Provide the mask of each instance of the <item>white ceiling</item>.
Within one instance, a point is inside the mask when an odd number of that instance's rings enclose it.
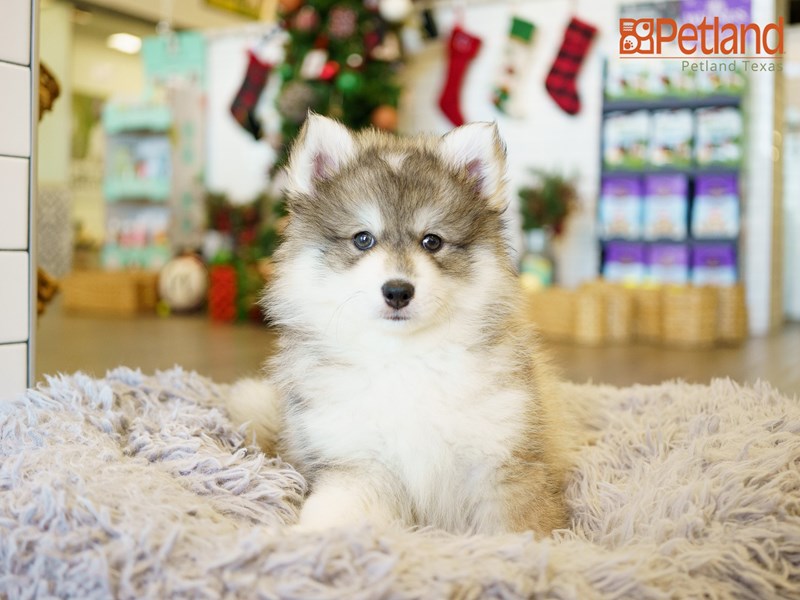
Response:
[[[232,13],[208,6],[204,0],[84,0],[79,3],[90,8],[94,6],[111,10],[153,22],[157,22],[169,18],[169,8],[172,7],[172,23],[175,28],[188,29],[213,29],[233,26],[251,21]]]

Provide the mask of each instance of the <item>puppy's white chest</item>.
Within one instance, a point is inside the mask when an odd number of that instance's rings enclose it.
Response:
[[[461,498],[469,495],[468,485],[485,483],[485,474],[494,471],[509,455],[512,440],[519,434],[523,397],[517,393],[492,390],[485,366],[465,355],[403,357],[393,360],[380,357],[367,358],[349,369],[325,369],[315,377],[313,407],[302,415],[306,438],[324,459],[351,464],[377,464],[389,470],[414,497],[419,511],[436,513],[445,520],[453,521],[457,516],[442,514],[442,505],[449,511],[457,510],[452,501],[456,490]]]

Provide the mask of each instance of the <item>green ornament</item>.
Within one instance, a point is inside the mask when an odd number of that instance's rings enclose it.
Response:
[[[279,68],[279,73],[283,81],[286,81],[292,78],[294,74],[294,70],[291,64],[287,63],[283,63]]]
[[[361,86],[363,82],[361,75],[354,72],[347,71],[340,74],[336,81],[336,86],[342,93],[351,93],[357,91]]]

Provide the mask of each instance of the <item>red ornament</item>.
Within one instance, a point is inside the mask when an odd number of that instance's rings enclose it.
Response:
[[[332,80],[338,73],[340,69],[340,65],[335,61],[328,61],[323,67],[320,73],[319,77],[321,80],[328,81]]]

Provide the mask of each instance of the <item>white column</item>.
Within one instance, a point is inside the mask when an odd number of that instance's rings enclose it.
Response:
[[[0,259],[0,400],[22,391],[31,383],[36,284],[35,267],[32,259],[33,235],[32,203],[35,193],[34,136],[38,107],[38,72],[35,45],[35,26],[37,13],[35,0],[17,0],[0,4],[0,91],[0,167]]]

